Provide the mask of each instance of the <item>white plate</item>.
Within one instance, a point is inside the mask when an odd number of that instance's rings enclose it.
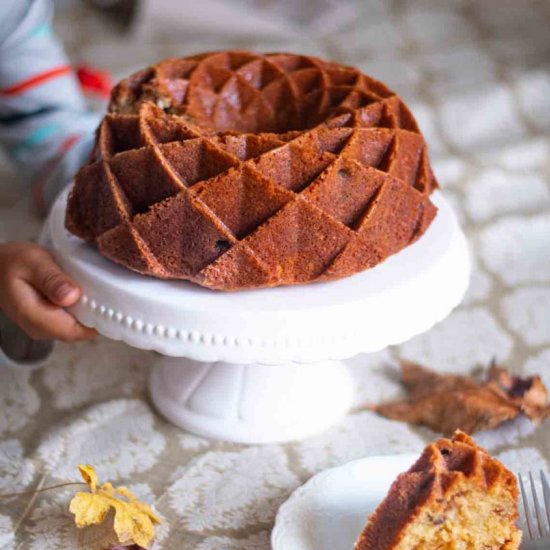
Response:
[[[352,550],[355,542],[366,523],[367,517],[371,514],[386,495],[392,483],[399,474],[407,470],[418,458],[420,454],[401,454],[403,455],[369,457],[350,462],[342,466],[327,470],[315,476],[295,491],[285,503],[280,507],[272,534],[272,542],[273,550]]]

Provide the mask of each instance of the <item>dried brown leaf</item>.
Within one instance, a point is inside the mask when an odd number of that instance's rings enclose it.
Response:
[[[488,370],[486,378],[482,381],[470,376],[437,373],[420,365],[404,361],[401,365],[402,382],[408,393],[408,397],[400,401],[374,406],[373,410],[387,418],[428,426],[433,430],[450,436],[457,428],[470,434],[483,430],[492,429],[524,412],[531,420],[539,421],[550,414],[547,391],[539,377],[522,378],[510,375],[506,369],[494,365]]]

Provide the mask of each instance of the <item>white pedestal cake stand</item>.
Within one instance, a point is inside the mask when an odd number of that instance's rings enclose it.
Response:
[[[199,435],[246,443],[261,443],[297,439],[325,429],[346,413],[352,401],[352,380],[341,360],[363,352],[375,352],[389,345],[400,343],[428,329],[447,316],[460,301],[468,285],[470,265],[466,242],[450,206],[437,191],[432,197],[440,212],[421,239],[375,268],[336,282],[228,293],[211,291],[187,282],[158,280],[136,274],[104,259],[96,250],[68,233],[63,226],[67,193],[58,198],[49,221],[54,253],[62,266],[83,289],[82,299],[70,310],[83,324],[94,327],[104,335],[138,348],[155,350],[164,356],[152,371],[150,382],[151,398],[158,409],[175,424]]]

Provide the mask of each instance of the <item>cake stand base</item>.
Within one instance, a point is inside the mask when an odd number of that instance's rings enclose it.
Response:
[[[158,410],[174,424],[198,435],[242,443],[262,443],[288,441],[312,435],[329,427],[346,414],[350,407],[353,394],[353,385],[351,376],[344,364],[339,361],[327,361],[315,363],[282,365],[211,363],[199,362],[187,359],[165,357],[151,373],[150,384],[151,399]]]

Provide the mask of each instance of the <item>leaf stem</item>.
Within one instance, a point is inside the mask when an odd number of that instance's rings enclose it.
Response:
[[[75,485],[82,485],[86,486],[86,483],[82,482],[69,482],[51,486],[49,486],[44,488],[32,490],[18,492],[8,493],[0,493],[0,498],[9,498],[19,496],[31,495],[47,491],[58,488]]]

